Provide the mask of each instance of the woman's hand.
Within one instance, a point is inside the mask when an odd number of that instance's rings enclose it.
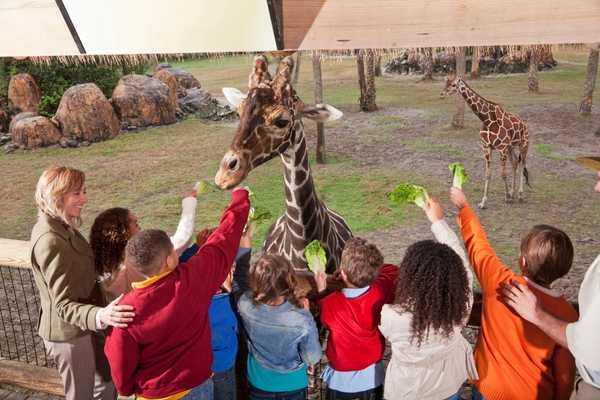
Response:
[[[431,223],[444,219],[444,212],[438,199],[433,197],[430,197],[426,205],[424,210],[427,216]]]
[[[462,190],[455,187],[450,188],[450,200],[459,210],[469,205],[466,197],[463,191]]]
[[[105,307],[98,311],[100,320],[104,325],[117,327],[120,328],[127,328],[128,324],[133,321],[135,314],[133,311],[135,307],[128,305],[118,305],[118,302],[122,299],[123,295],[122,293],[121,295]]]

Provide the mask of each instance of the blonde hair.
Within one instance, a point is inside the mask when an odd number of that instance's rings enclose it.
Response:
[[[66,194],[78,191],[83,188],[85,181],[85,175],[82,171],[72,168],[61,166],[54,166],[45,170],[40,177],[37,183],[35,195],[35,202],[38,209],[38,216],[45,214],[55,218],[59,219],[71,227],[78,228],[82,222],[80,217],[74,218],[67,215],[64,209],[63,199]]]

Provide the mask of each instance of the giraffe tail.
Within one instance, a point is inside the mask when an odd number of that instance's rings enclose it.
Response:
[[[527,169],[525,165],[524,166],[524,161],[523,157],[519,154],[519,162],[523,164],[523,177],[524,175],[526,185],[530,188],[532,188],[532,187],[529,182],[529,174]]]

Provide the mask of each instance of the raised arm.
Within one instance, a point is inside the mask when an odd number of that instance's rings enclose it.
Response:
[[[170,237],[172,243],[176,251],[180,254],[184,252],[187,247],[194,230],[195,215],[197,206],[196,191],[190,191],[185,193],[182,202],[182,212],[177,229],[174,235]]]
[[[222,215],[219,226],[209,237],[196,254],[190,258],[186,264],[189,266],[191,282],[205,288],[211,296],[220,287],[230,270],[237,253],[244,226],[246,222],[250,205],[248,198],[248,191],[244,189],[235,189],[232,194],[232,200]],[[201,269],[201,273],[196,273],[195,268]]]
[[[496,254],[489,242],[482,226],[477,216],[467,202],[466,198],[461,190],[456,188],[452,188],[450,196],[452,202],[459,209],[458,222],[470,263],[479,281],[484,292],[492,290],[496,290],[498,283],[511,278],[514,274],[510,269],[505,266]]]

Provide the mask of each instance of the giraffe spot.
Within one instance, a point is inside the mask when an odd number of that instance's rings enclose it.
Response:
[[[295,183],[298,186],[305,182],[305,181],[307,177],[307,173],[306,172],[302,170],[298,170],[297,172],[296,170]]]
[[[290,218],[297,221],[299,217],[299,211],[297,208],[289,207],[286,210],[287,213]]]
[[[489,125],[488,130],[492,132],[498,132],[499,127],[498,123],[494,121]]]

